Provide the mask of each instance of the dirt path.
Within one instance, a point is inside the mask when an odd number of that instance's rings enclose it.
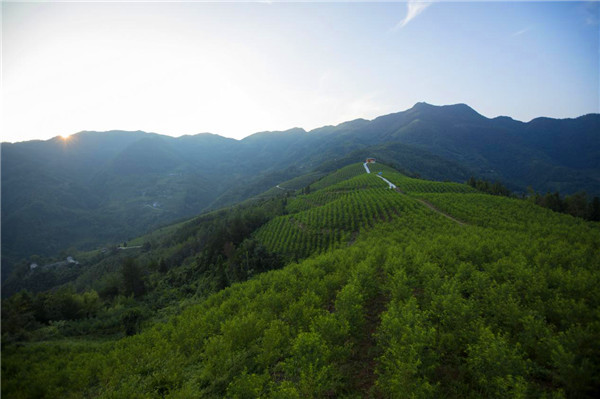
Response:
[[[411,197],[412,198],[424,205],[433,211],[461,225],[467,224],[463,222],[444,212],[440,210],[430,203],[422,199]],[[375,175],[386,182],[389,186],[389,188],[393,189],[397,192],[401,194],[406,195],[402,190],[388,180],[382,177],[383,176]],[[365,168],[367,168],[366,165],[365,163]]]
[[[371,398],[376,399],[384,397],[383,393],[378,390],[376,385],[377,377],[376,369],[378,364],[377,360],[381,354],[381,350],[377,343],[376,335],[377,329],[381,324],[381,316],[386,309],[390,299],[385,294],[382,288],[386,279],[383,269],[379,266],[377,269],[377,275],[376,279],[379,286],[378,294],[367,300],[364,307],[365,317],[365,323],[361,332],[361,338],[357,341],[353,356],[354,368],[352,383],[355,389],[360,392],[363,398]]]
[[[460,225],[466,225],[466,223],[461,221],[446,213],[440,210],[430,203],[429,202],[419,198],[411,197],[412,198],[424,205],[433,211],[459,224]],[[401,194],[406,195],[402,190],[396,187],[395,190],[396,191]]]
[[[459,220],[444,212],[440,210],[430,203],[422,199],[417,198],[413,198],[435,212],[459,224],[460,225],[465,225],[466,223]]]

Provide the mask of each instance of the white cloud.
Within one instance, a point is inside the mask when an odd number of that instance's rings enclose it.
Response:
[[[527,28],[522,29],[513,33],[511,36],[514,37],[519,36],[531,30],[531,27],[527,27]]]
[[[420,14],[433,3],[431,2],[426,2],[419,0],[409,0],[407,3],[407,13],[404,19],[397,23],[391,30],[395,31],[406,26],[409,22],[415,18]]]

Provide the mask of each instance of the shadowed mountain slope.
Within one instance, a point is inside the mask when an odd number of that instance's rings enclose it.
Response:
[[[371,121],[361,119],[307,131],[297,128],[281,132],[260,132],[238,141],[207,133],[176,138],[137,131],[81,132],[65,140],[59,137],[50,140],[2,144],[2,256],[9,261],[34,254],[53,254],[70,246],[88,248],[107,242],[127,239],[163,224],[199,213],[205,210],[235,203],[256,195],[279,183],[329,165],[339,167],[367,156],[381,157],[406,173],[441,180],[464,181],[470,175],[504,182],[512,189],[523,192],[528,185],[541,192],[558,190],[566,194],[585,189],[591,195],[600,195],[600,115],[594,114],[563,120],[540,118],[524,123],[506,117],[486,118],[464,104],[441,106],[419,103],[409,110],[379,117]]]

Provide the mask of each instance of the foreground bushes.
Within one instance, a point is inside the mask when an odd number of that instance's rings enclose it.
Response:
[[[405,206],[390,222],[374,224],[369,231],[364,229],[352,245],[318,255],[279,270],[262,273],[245,282],[236,283],[174,317],[136,335],[113,342],[85,344],[71,340],[27,344],[20,348],[9,346],[2,354],[2,394],[12,397],[240,397],[364,397],[370,395],[393,398],[404,397],[502,398],[509,397],[593,397],[599,391],[600,351],[597,338],[600,334],[600,229],[597,224],[558,214],[519,200],[481,194],[421,194],[427,201],[468,223],[462,226],[432,211],[409,197],[401,197]]]

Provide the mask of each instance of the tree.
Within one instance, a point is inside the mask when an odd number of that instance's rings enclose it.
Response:
[[[101,306],[101,302],[98,294],[95,290],[91,290],[86,292],[81,295],[81,306],[84,314],[87,318],[94,316],[97,312]]]
[[[592,201],[589,206],[588,219],[592,221],[600,221],[600,201],[599,197],[594,197]]]
[[[122,287],[121,280],[119,273],[110,273],[103,276],[99,283],[99,287],[98,292],[99,296],[105,299],[112,298],[118,295]]]
[[[16,334],[25,330],[31,328],[35,325],[34,304],[34,299],[31,293],[24,290],[14,295],[8,299],[3,299],[1,304],[2,314],[2,324],[1,322],[2,333]],[[3,345],[6,339],[3,335]]]
[[[122,315],[121,319],[125,334],[129,336],[136,334],[139,330],[139,326],[142,319],[142,313],[139,308],[133,308],[128,310]]]
[[[143,278],[143,272],[142,270],[133,258],[126,258],[123,263],[121,272],[122,274],[122,280],[125,294],[130,295],[132,294],[137,297],[145,293],[145,284]]]
[[[547,193],[542,199],[542,206],[543,206],[552,210],[556,212],[563,212],[564,208],[564,204],[558,192],[553,192],[555,193]]]
[[[164,258],[161,258],[159,262],[159,265],[158,269],[160,273],[165,273],[168,271],[168,267],[166,262]]]
[[[588,210],[588,203],[587,196],[585,192],[579,192],[565,198],[564,205],[566,209],[567,213],[571,214],[572,216],[584,218],[587,216]]]

